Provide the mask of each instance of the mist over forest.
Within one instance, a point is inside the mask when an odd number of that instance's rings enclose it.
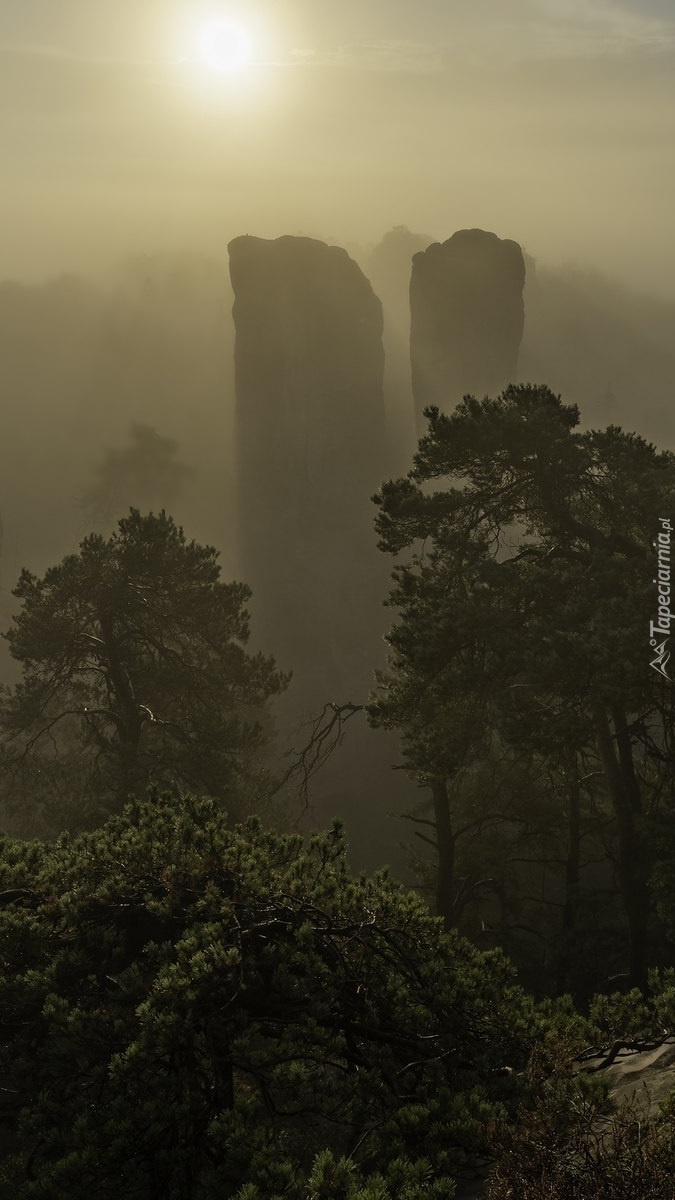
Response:
[[[675,1200],[675,698],[672,654],[672,549],[675,530],[675,141],[675,21],[670,0],[428,0],[150,0],[6,2],[0,20],[0,1200]]]
[[[17,606],[11,595],[23,567],[40,574],[71,552],[93,530],[108,536],[132,505],[144,512],[166,510],[192,538],[218,549],[223,578],[250,582],[241,531],[266,521],[273,489],[252,498],[253,512],[243,513],[236,457],[233,297],[227,260],[186,253],[143,255],[124,261],[104,279],[66,272],[43,283],[0,282],[0,347],[6,403],[0,465],[2,537],[0,568],[0,616],[5,629]],[[545,382],[568,403],[579,405],[584,428],[616,424],[638,431],[661,447],[673,445],[671,394],[675,380],[675,352],[671,341],[675,303],[633,290],[598,271],[547,266],[526,253],[525,322],[518,363],[518,378]],[[384,442],[357,501],[368,522],[376,515],[369,498],[384,479],[409,471],[417,442],[410,372],[410,269],[412,256],[436,239],[398,225],[373,246],[358,249],[358,262],[384,307]],[[405,878],[410,878],[400,814],[415,802],[415,790],[399,769],[397,743],[372,732],[356,754],[357,767],[338,755],[313,784],[314,826],[338,816],[346,820],[353,863],[371,867],[390,861]],[[279,615],[272,620],[256,587],[249,608],[253,616],[252,645],[276,655],[281,669],[295,672],[289,714],[275,702],[284,751],[304,741],[303,725],[330,700],[353,700],[347,683],[318,682],[310,698],[303,694],[303,666],[284,642],[302,579],[292,579]],[[384,668],[389,615],[384,611],[369,636],[356,636],[360,702],[372,685],[374,670]],[[380,759],[367,808],[355,798],[353,773],[373,754]],[[379,602],[387,597],[389,565],[377,552],[375,532],[367,533]],[[0,649],[4,681],[16,683],[17,670],[4,643]],[[327,658],[336,651],[317,624],[316,657]],[[287,535],[304,553],[302,533],[289,513]],[[362,436],[356,424],[345,433],[356,442]],[[312,630],[303,625],[301,638],[312,645]],[[279,453],[270,429],[270,452]],[[279,594],[268,601],[279,610]]]
[[[232,514],[235,501],[233,446],[234,400],[232,294],[226,259],[179,253],[141,256],[125,262],[106,280],[65,272],[38,285],[7,278],[0,282],[0,331],[5,407],[2,447],[2,495],[3,547],[0,609],[5,623],[11,608],[10,593],[22,565],[39,572],[74,548],[91,523],[85,500],[100,476],[107,453],[132,449],[134,426],[145,426],[173,442],[177,476],[163,493],[160,481],[138,477],[129,481],[128,495],[114,494],[107,510],[96,513],[96,526],[110,528],[132,503],[142,508],[167,507],[196,539],[213,542],[222,552],[224,567],[238,574]],[[672,390],[675,379],[675,352],[671,346],[675,303],[628,287],[590,267],[553,268],[528,256],[525,295],[526,321],[518,368],[521,379],[542,381],[580,407],[584,426],[619,423],[666,447],[673,442]],[[383,302],[387,326],[387,371],[393,358],[402,364],[396,378],[389,378],[385,396],[391,473],[407,469],[416,443],[410,387],[408,286],[410,254],[398,255],[394,246],[386,259],[386,245],[362,251],[357,259]],[[420,246],[437,239],[420,235]]]
[[[0,923],[8,966],[0,1069],[11,1099],[1,1109],[0,1196],[88,1197],[89,1180],[145,1197],[319,1200],[404,1200],[551,1196],[667,1197],[675,1129],[665,1102],[673,1032],[672,685],[651,673],[646,633],[656,539],[671,539],[675,303],[637,291],[590,268],[549,266],[488,231],[464,230],[443,242],[399,224],[358,254],[308,238],[229,238],[229,262],[192,253],[143,255],[123,262],[106,278],[65,273],[41,283],[0,282],[0,344],[5,402],[0,460],[3,810]],[[628,1083],[644,1073],[652,1089],[646,1102]],[[646,1131],[635,1146],[621,1136],[626,1124]],[[93,1105],[88,1080],[106,1078]],[[74,1054],[80,1075],[66,1084]]]

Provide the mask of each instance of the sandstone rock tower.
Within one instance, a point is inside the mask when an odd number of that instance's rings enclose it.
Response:
[[[495,395],[517,378],[518,354],[524,327],[523,292],[525,269],[521,248],[516,242],[479,229],[460,230],[444,243],[435,243],[414,256],[410,288],[412,380],[419,434],[425,430],[422,408],[433,404],[446,411],[453,408],[466,393]]]
[[[385,593],[373,530],[372,494],[382,480],[384,432],[382,308],[367,279],[344,249],[303,237],[284,236],[272,241],[245,235],[230,242],[230,273],[234,291],[236,422],[241,573],[253,589],[254,628],[282,666],[294,669],[296,690],[308,707],[364,683],[361,646],[372,645],[366,676],[372,677],[373,621]]]

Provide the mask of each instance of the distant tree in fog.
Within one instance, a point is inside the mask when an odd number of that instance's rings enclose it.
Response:
[[[107,449],[95,469],[93,482],[81,497],[79,504],[85,515],[88,527],[107,527],[132,505],[142,509],[158,508],[171,509],[180,495],[185,482],[194,474],[194,469],[182,463],[178,457],[178,445],[173,439],[160,435],[153,427],[140,423],[132,423],[129,430],[129,443],[124,447]]]
[[[236,780],[243,796],[249,779],[261,793],[261,779],[254,760],[266,739],[267,701],[287,684],[270,658],[247,654],[249,589],[243,584],[221,582],[216,549],[187,541],[183,532],[166,513],[143,515],[134,508],[108,540],[95,533],[41,579],[24,569],[14,593],[22,607],[6,636],[12,655],[22,664],[23,678],[15,688],[0,692],[0,764],[3,769],[5,800],[10,808],[29,810],[37,829],[96,823],[153,780],[175,787],[186,786],[221,798]]]

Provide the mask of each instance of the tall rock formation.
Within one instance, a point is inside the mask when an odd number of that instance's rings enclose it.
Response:
[[[241,576],[252,586],[253,635],[259,648],[273,652],[280,667],[294,673],[279,714],[281,743],[301,748],[310,733],[305,723],[331,702],[363,704],[374,682],[374,668],[384,666],[385,646],[381,636],[389,624],[381,603],[388,593],[390,564],[377,552],[371,496],[387,473],[383,387],[382,307],[364,274],[344,250],[312,239],[286,236],[273,241],[247,236],[230,242],[230,272],[234,291],[236,424]],[[343,743],[311,785],[312,810],[303,827],[323,827],[337,815],[345,821],[352,866],[369,870],[388,862],[403,872],[405,860],[398,846],[399,834],[387,814],[409,809],[418,798],[410,782],[391,770],[399,755],[396,737],[369,728],[362,712],[350,720]]]
[[[479,229],[460,230],[444,243],[436,243],[414,256],[410,288],[412,381],[419,432],[424,432],[423,407],[434,404],[445,411],[454,407],[466,393],[495,395],[517,378],[518,354],[524,327],[523,293],[525,269],[521,248],[516,242]]]
[[[280,666],[295,670],[295,696],[308,711],[369,681],[377,651],[378,609],[386,588],[375,544],[371,495],[382,480],[384,433],[382,307],[365,276],[345,250],[310,238],[285,236],[272,241],[246,235],[230,242],[230,273],[234,291],[236,427],[241,573],[254,591],[252,610],[257,639],[274,653]],[[374,635],[376,647],[366,649]]]

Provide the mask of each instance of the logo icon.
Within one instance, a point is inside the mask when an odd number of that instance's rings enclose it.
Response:
[[[656,656],[649,665],[662,675],[666,679],[670,682],[670,678],[667,673],[666,668],[670,658],[670,651],[666,650],[666,644],[667,638],[657,646],[655,638],[651,640],[650,644],[656,648]]]

